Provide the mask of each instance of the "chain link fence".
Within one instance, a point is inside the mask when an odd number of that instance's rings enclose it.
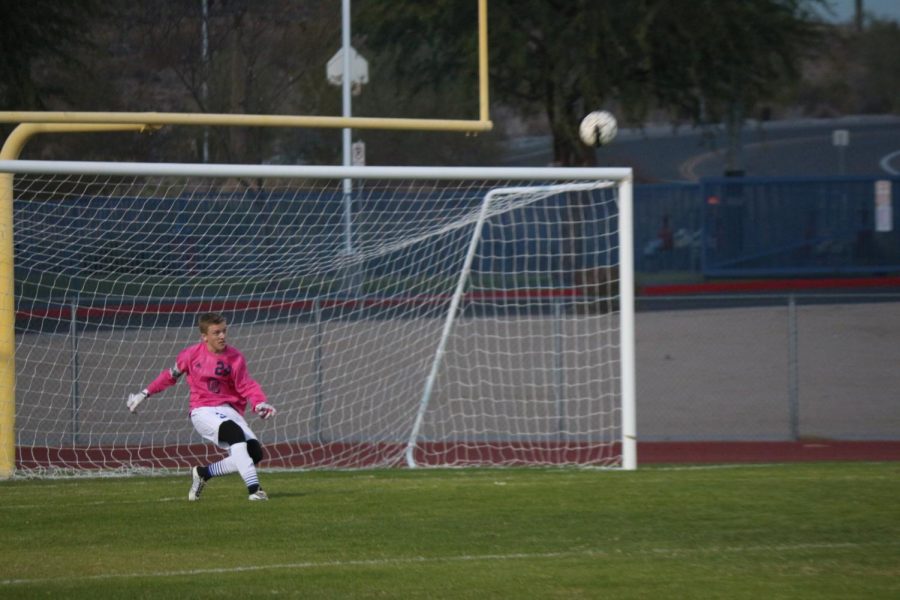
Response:
[[[636,322],[638,431],[641,441],[737,441],[900,440],[900,293],[863,293],[859,294],[812,294],[638,297]]]

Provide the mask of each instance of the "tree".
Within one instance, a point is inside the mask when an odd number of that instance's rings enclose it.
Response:
[[[775,96],[786,84],[798,78],[803,58],[815,50],[821,33],[817,17],[811,10],[814,2],[803,0],[762,0],[754,2],[703,0],[705,1],[666,3],[657,24],[678,34],[667,39],[667,44],[656,55],[660,71],[671,80],[660,91],[661,106],[676,106],[694,123],[724,123],[726,137],[726,172],[743,173],[740,155],[740,138],[745,119],[754,114],[760,103]],[[690,50],[687,60],[682,57],[681,43]],[[679,80],[687,84],[677,85]]]
[[[67,84],[78,76],[84,77],[86,69],[76,58],[75,49],[91,46],[84,23],[98,12],[96,0],[73,0],[69,2],[55,2],[51,0],[0,0],[0,110],[43,110],[53,103],[67,100],[77,88]],[[0,145],[5,139],[15,124],[0,124]]]
[[[5,18],[0,26],[10,34],[2,36],[4,69],[17,69],[17,75],[0,77],[0,88],[6,108],[95,111],[207,112],[244,114],[339,114],[340,92],[325,82],[325,63],[340,43],[340,8],[331,0],[310,0],[300,3],[283,0],[208,0],[208,54],[202,56],[202,0],[170,0],[162,2],[105,1],[101,10],[78,12],[97,0],[16,2],[1,0]],[[166,127],[152,136],[105,134],[39,137],[25,151],[47,157],[108,158],[146,160],[200,161],[204,129],[199,127]],[[211,160],[229,162],[334,162],[340,155],[340,133],[335,130],[209,127]],[[19,50],[13,34],[27,37],[28,43]],[[81,66],[77,73],[66,65],[74,63]]]
[[[33,110],[44,109],[50,99],[63,93],[63,89],[51,81],[36,79],[35,74],[41,60],[48,60],[60,63],[70,68],[79,66],[73,58],[71,51],[74,46],[84,46],[90,44],[84,23],[97,12],[95,0],[74,0],[67,2],[56,2],[52,0],[31,0],[24,2],[13,0],[0,0],[0,106],[8,110]]]
[[[493,0],[489,7],[491,89],[495,102],[509,105],[524,114],[543,114],[553,135],[554,161],[562,166],[595,164],[596,153],[578,142],[577,127],[581,117],[592,109],[611,108],[626,121],[638,123],[653,109],[664,109],[679,118],[698,124],[722,118],[733,133],[758,103],[796,72],[802,55],[816,37],[817,23],[809,9],[820,0],[628,0]],[[407,0],[368,0],[359,14],[367,45],[382,57],[394,58],[399,78],[409,81],[408,89],[439,88],[456,79],[474,81],[471,73],[475,66],[475,2],[440,0],[424,3]]]
[[[859,35],[859,56],[858,61],[864,72],[858,85],[861,105],[858,112],[900,113],[900,25],[895,21],[872,19],[866,31]]]
[[[816,117],[830,117],[849,114],[900,114],[900,22],[869,17],[861,30],[846,25],[830,27],[823,37],[822,50],[808,61],[802,77],[784,91],[783,103],[797,111]]]
[[[112,1],[113,47],[124,49],[116,61],[122,70],[114,75],[121,89],[114,110],[145,110],[239,114],[326,114],[339,104],[329,97],[324,71],[326,61],[339,43],[339,10],[328,0],[297,3],[274,0],[256,2],[249,0],[211,0],[207,2],[206,32],[207,50],[204,56],[202,0],[136,3]],[[315,162],[338,155],[331,145],[321,146],[319,132],[257,128],[209,128],[210,160],[229,162],[298,161]],[[191,153],[191,160],[201,160],[203,131],[200,127],[162,133],[171,138],[166,154]]]

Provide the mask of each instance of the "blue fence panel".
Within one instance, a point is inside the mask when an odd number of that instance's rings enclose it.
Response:
[[[832,178],[777,178],[711,179],[702,181],[701,192],[704,214],[703,224],[702,273],[706,276],[788,276],[826,274],[883,273],[900,271],[900,212],[897,205],[900,194],[900,178],[836,177]],[[890,182],[891,191],[883,199],[880,218],[880,227],[876,227],[876,184],[878,180]]]
[[[655,184],[635,186],[634,193],[635,268],[637,272],[651,273],[667,271],[700,271],[703,224],[703,205],[698,184]]]
[[[247,277],[260,273],[317,279],[323,289],[331,289],[343,274],[315,269],[343,249],[343,206],[340,194],[296,195],[281,188],[240,194],[175,199],[178,210],[166,211],[157,198],[129,197],[45,200],[39,203],[15,202],[17,273],[40,272],[51,264],[59,277],[117,277],[124,275],[192,277],[197,275]],[[634,188],[635,264],[638,274],[688,273],[710,277],[760,277],[900,273],[900,177],[835,177],[831,178],[715,178],[696,184],[644,184]],[[563,223],[557,203],[568,201],[560,196],[499,217],[498,227],[484,230],[484,255],[472,266],[475,273],[491,279],[504,272],[576,272],[604,267],[616,263],[616,214],[601,214],[611,208],[609,204],[581,198],[579,227]],[[354,199],[354,245],[382,239],[396,231],[423,226],[437,215],[403,211],[397,200],[374,191]],[[389,276],[410,281],[434,276],[450,267],[441,253],[428,253],[425,247],[401,248],[394,253],[374,253],[362,268],[372,280]],[[478,210],[477,195],[446,201],[445,206],[461,212]],[[569,286],[569,281],[535,282],[530,285]],[[247,210],[246,202],[265,204],[267,210]],[[530,231],[534,235],[506,235],[505,231]],[[888,187],[879,201],[876,186]],[[523,239],[540,240],[525,249]],[[54,285],[42,275],[42,285]]]

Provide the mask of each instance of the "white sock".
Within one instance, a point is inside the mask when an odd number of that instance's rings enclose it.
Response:
[[[234,462],[240,474],[248,488],[258,489],[259,483],[257,472],[252,459],[249,455],[246,442],[242,442],[230,445],[230,457]]]

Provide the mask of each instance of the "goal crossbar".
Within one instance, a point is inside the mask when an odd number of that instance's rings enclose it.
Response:
[[[360,179],[414,179],[459,180],[468,179],[536,181],[565,180],[571,181],[602,180],[630,183],[632,176],[631,168],[548,167],[542,168],[508,167],[442,167],[334,166],[167,163],[142,163],[83,161],[0,160],[0,173],[41,174],[106,175],[110,176],[127,175],[188,177],[212,177],[298,178],[321,179],[341,178]]]

